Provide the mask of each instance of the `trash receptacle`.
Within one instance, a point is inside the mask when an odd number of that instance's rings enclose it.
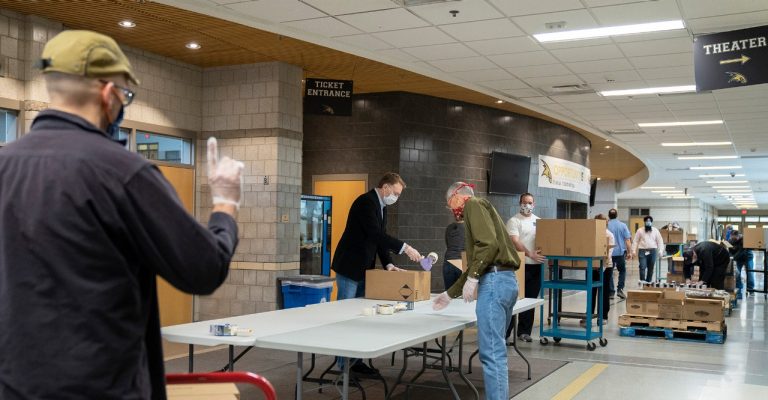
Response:
[[[290,308],[303,307],[307,305],[320,303],[330,301],[331,294],[335,278],[322,275],[296,275],[298,276],[280,277],[278,279],[280,292],[282,296],[281,308],[286,309]]]

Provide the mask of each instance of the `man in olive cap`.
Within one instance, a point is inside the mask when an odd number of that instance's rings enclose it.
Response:
[[[218,159],[215,139],[208,141],[208,181],[213,197],[213,210],[206,228],[185,211],[173,189],[153,164],[114,141],[125,109],[135,98],[129,84],[139,84],[129,61],[112,38],[90,31],[64,31],[46,44],[40,63],[50,97],[50,107],[35,118],[30,132],[0,151],[0,327],[0,399],[84,398],[101,399],[162,399],[166,398],[155,276],[159,276],[187,293],[210,294],[225,280],[237,242],[236,214],[239,205],[242,164],[226,157]]]

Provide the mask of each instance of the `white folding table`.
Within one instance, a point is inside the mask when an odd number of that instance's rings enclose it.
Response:
[[[162,335],[167,341],[190,344],[190,371],[192,367],[193,345],[215,346],[224,344],[229,346],[229,369],[234,368],[234,346],[244,346],[297,352],[297,400],[302,399],[303,353],[320,354],[360,359],[377,357],[464,330],[476,324],[475,303],[465,303],[460,299],[454,299],[447,308],[438,312],[432,310],[430,301],[416,302],[414,310],[400,312],[390,315],[363,316],[363,308],[386,302],[380,300],[350,299],[289,309],[179,325],[162,328]],[[209,325],[221,323],[237,324],[241,328],[251,328],[255,333],[251,336],[214,336],[209,333]],[[513,308],[515,315],[544,303],[542,299],[520,299]],[[346,400],[348,395],[350,362],[344,362],[342,397]],[[456,394],[443,366],[443,373],[455,398]],[[461,372],[459,364],[459,372],[463,380],[477,393],[476,389]],[[446,350],[443,344],[442,349],[444,359]]]

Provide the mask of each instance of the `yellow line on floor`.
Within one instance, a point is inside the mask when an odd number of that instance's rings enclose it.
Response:
[[[609,366],[606,364],[596,364],[579,376],[552,398],[552,400],[569,400],[573,398]]]

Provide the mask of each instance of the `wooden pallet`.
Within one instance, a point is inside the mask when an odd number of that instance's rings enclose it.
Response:
[[[668,328],[654,327],[648,327],[635,326],[631,327],[619,327],[620,336],[631,337],[658,338],[662,338],[667,340],[680,341],[689,341],[722,344],[725,342],[727,335],[727,330],[720,332],[713,332],[702,330],[687,331]]]
[[[723,332],[725,329],[725,323],[722,321],[715,322],[668,319],[643,316],[638,316],[627,314],[619,316],[618,326],[623,327],[646,327],[665,328],[684,331],[701,330],[713,332]]]

